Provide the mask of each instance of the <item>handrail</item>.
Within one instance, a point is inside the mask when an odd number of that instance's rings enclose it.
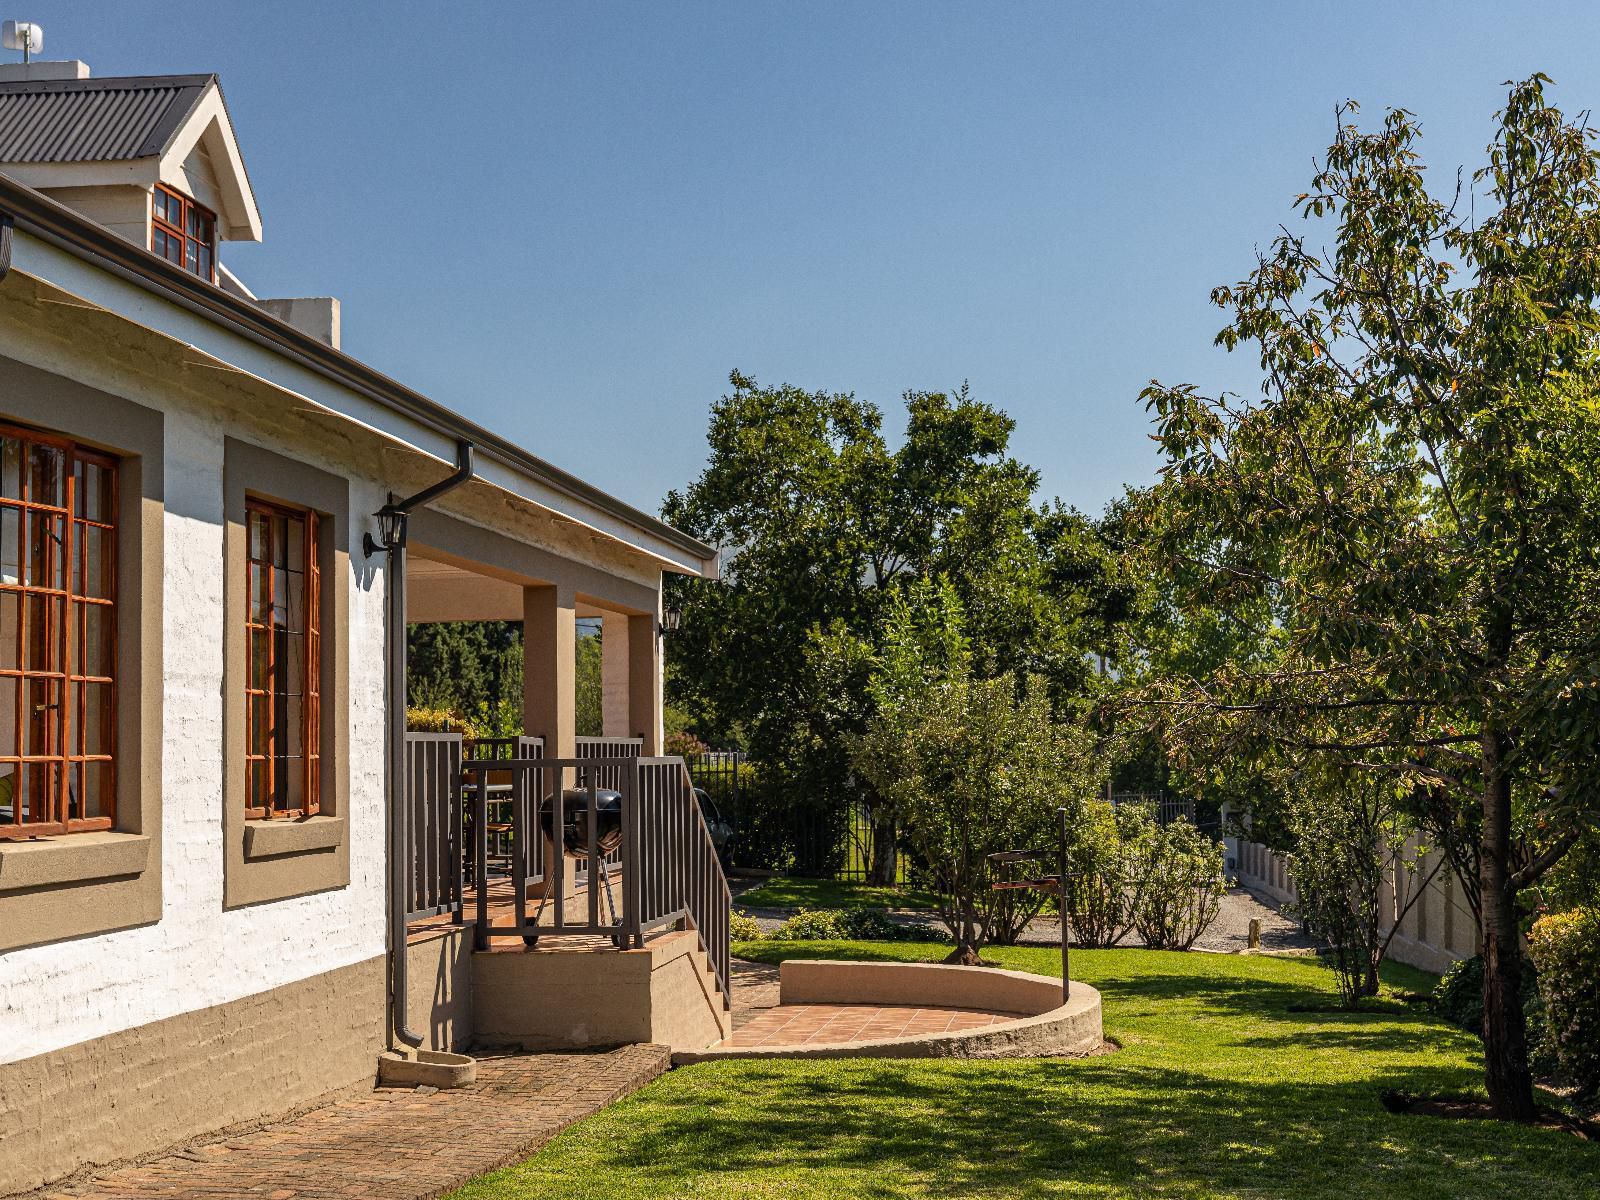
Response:
[[[729,943],[730,890],[682,757],[548,758],[519,755],[511,758],[471,759],[461,763],[463,784],[471,796],[471,887],[474,893],[474,939],[477,949],[487,949],[492,938],[517,936],[532,944],[545,937],[607,936],[620,947],[642,948],[646,934],[670,927],[694,930],[723,994],[725,1008],[730,1004],[731,962]],[[510,924],[491,924],[488,873],[488,773],[510,775],[511,897],[515,917]],[[582,920],[569,921],[565,911],[567,864],[561,843],[569,826],[569,802],[581,805],[570,825],[576,831],[577,853],[588,867],[587,910]],[[598,794],[609,787],[621,796],[618,856],[622,870],[620,905],[614,894],[606,845],[614,812],[602,811]],[[542,874],[535,874],[532,846],[542,846],[546,836],[542,814],[547,808],[556,845]],[[562,778],[574,778],[583,797],[569,801]],[[530,884],[543,882],[540,896],[530,896]],[[530,915],[529,904],[537,899],[540,908]],[[602,899],[610,903],[609,917],[602,910]]]

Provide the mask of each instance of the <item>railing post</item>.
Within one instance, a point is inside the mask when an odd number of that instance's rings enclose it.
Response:
[[[474,878],[477,891],[474,948],[480,951],[489,949],[488,883],[487,878],[487,774],[481,768],[474,770],[473,827]]]
[[[466,873],[466,818],[464,800],[465,774],[460,756],[455,756],[449,778],[450,793],[447,804],[451,864],[454,876],[454,903],[453,922],[459,926],[465,922]]]
[[[622,785],[623,803],[623,945],[642,948],[641,916],[640,912],[642,892],[640,843],[642,839],[640,790],[641,767],[637,757],[623,771]]]
[[[554,903],[553,924],[558,932],[564,929],[566,923],[564,909],[566,899],[564,837],[566,817],[565,810],[565,772],[558,767],[553,773],[552,814],[552,846],[553,871],[555,891],[552,898]]]
[[[512,876],[515,922],[519,929],[527,926],[527,866],[529,825],[526,810],[528,772],[519,766],[511,769],[511,812]]]
[[[586,840],[588,877],[587,886],[588,925],[596,928],[600,922],[600,892],[602,885],[601,865],[598,844],[598,769],[590,768],[587,772],[586,798],[587,802]]]

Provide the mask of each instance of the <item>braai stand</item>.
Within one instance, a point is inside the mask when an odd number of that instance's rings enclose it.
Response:
[[[991,890],[1033,889],[1057,897],[1060,916],[1063,1003],[1070,1001],[1070,934],[1068,881],[1072,876],[1068,870],[1068,808],[1062,807],[1057,810],[1059,820],[1058,843],[1054,849],[1008,851],[991,854],[988,859],[1002,877],[991,884]],[[1057,860],[1057,874],[1005,879],[1007,868],[1022,869],[1023,864],[1043,864],[1053,857]]]

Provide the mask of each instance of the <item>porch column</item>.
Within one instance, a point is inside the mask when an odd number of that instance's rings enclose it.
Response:
[[[575,597],[569,585],[524,587],[523,645],[524,649],[524,730],[528,735],[544,737],[546,758],[573,758],[575,750]]]
[[[602,693],[603,735],[607,737],[631,737],[637,732],[632,723],[630,695],[630,619],[625,614],[605,612],[602,616],[601,646],[602,652]]]
[[[664,742],[662,723],[663,715],[663,684],[661,642],[657,632],[657,619],[653,614],[627,617],[629,682],[628,691],[629,735],[644,735],[643,753],[647,756],[661,755]]]
[[[523,649],[524,653],[523,728],[526,735],[543,737],[545,758],[574,758],[575,754],[575,663],[576,647],[575,598],[570,586],[552,585],[523,588]],[[551,895],[555,903],[565,905],[574,892],[573,863],[565,862],[560,896],[553,892],[554,874],[548,867],[562,851],[557,844],[545,838],[546,881],[532,892],[536,895]],[[564,788],[573,784],[571,772],[563,771],[560,786]]]

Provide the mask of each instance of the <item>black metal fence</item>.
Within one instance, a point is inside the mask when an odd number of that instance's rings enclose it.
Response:
[[[876,877],[905,882],[910,870],[910,861],[892,826],[876,826],[866,805],[826,806],[809,801],[803,788],[768,771],[738,750],[713,750],[685,759],[696,786],[704,790],[717,810],[735,831],[724,850],[724,859],[730,867],[782,871],[804,876],[865,882]],[[874,863],[882,870],[875,876]]]
[[[1131,805],[1147,809],[1162,827],[1178,820],[1184,820],[1196,825],[1196,807],[1193,797],[1172,796],[1164,793],[1134,792],[1112,793],[1111,798],[1113,806]]]
[[[735,830],[723,852],[724,863],[731,868],[759,869],[852,882],[893,879],[897,883],[909,882],[914,860],[892,824],[874,821],[869,807],[862,803],[827,806],[809,802],[804,788],[765,769],[739,750],[711,750],[685,759],[696,786],[706,791],[717,811]],[[1136,805],[1145,809],[1163,826],[1182,819],[1198,825],[1195,799],[1158,792],[1120,792],[1109,795],[1114,806]]]

